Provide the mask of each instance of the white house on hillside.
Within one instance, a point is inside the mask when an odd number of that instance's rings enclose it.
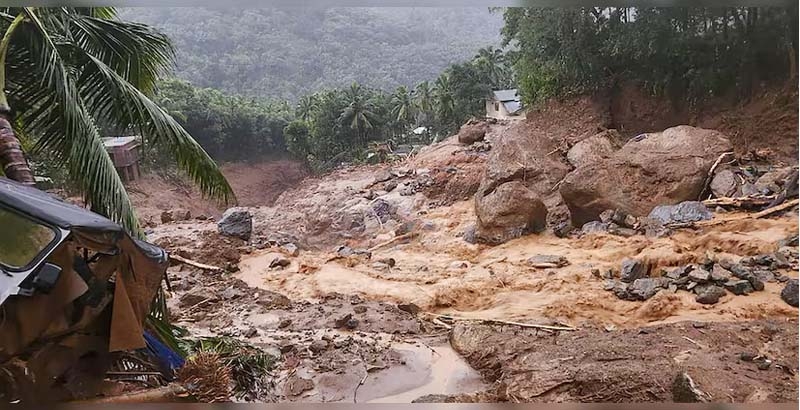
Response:
[[[486,116],[490,118],[507,119],[518,117],[522,112],[522,105],[516,88],[507,90],[498,90],[492,91],[486,102]]]

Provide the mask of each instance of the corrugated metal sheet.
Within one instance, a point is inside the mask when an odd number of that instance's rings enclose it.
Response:
[[[513,101],[519,101],[519,97],[516,89],[512,89],[508,90],[499,90],[493,91],[493,95],[495,100],[502,102]]]

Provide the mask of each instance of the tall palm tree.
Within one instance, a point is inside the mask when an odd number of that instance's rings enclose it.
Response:
[[[413,114],[414,107],[411,96],[407,87],[405,86],[398,86],[392,96],[391,101],[391,109],[392,119],[399,127],[403,127],[411,122],[414,112]]]
[[[340,116],[340,122],[343,124],[349,124],[350,129],[354,130],[356,137],[356,143],[361,147],[366,141],[366,135],[368,131],[373,128],[373,122],[376,116],[373,105],[361,86],[354,82],[345,93],[345,98],[348,103],[347,107],[343,111]]]
[[[422,81],[415,86],[413,93],[413,101],[417,115],[417,123],[425,123],[431,120],[431,115],[433,111],[434,98],[433,94],[433,90],[428,81]]]
[[[107,127],[126,129],[140,133],[148,143],[162,146],[174,155],[177,164],[200,188],[203,193],[226,202],[235,200],[232,189],[213,161],[195,140],[169,115],[150,99],[158,79],[170,68],[174,54],[171,44],[165,36],[142,24],[119,21],[113,8],[74,8],[1,7],[0,12],[0,102],[0,162],[7,177],[32,185],[34,178],[20,147],[20,137],[37,152],[47,152],[65,166],[72,180],[77,183],[91,209],[119,222],[133,233],[139,233],[139,226],[130,200],[109,156],[103,146],[100,129]]]
[[[492,87],[504,87],[509,85],[510,81],[510,72],[505,55],[502,50],[490,46],[478,50],[472,61],[475,66],[486,76],[490,82]]]
[[[441,124],[449,124],[454,121],[455,111],[455,102],[453,86],[450,77],[447,73],[443,73],[436,79],[433,90],[435,110]]]
[[[297,105],[296,110],[296,116],[304,121],[308,122],[313,112],[317,106],[317,100],[314,95],[310,96],[306,95],[301,97]]]

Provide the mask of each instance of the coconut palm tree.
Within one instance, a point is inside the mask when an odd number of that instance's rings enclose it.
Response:
[[[433,90],[428,81],[422,81],[415,86],[413,93],[413,99],[415,110],[417,114],[416,120],[418,124],[422,123],[426,123],[432,119],[434,101]]]
[[[502,50],[490,46],[478,50],[472,61],[475,66],[487,77],[493,87],[505,87],[510,85],[510,72],[505,55]]]
[[[445,72],[440,75],[435,81],[433,91],[435,110],[438,118],[438,122],[445,125],[450,125],[454,121],[455,111],[455,102],[453,86],[449,75]]]
[[[308,122],[313,112],[318,106],[316,96],[312,95],[310,96],[306,95],[306,96],[301,97],[296,107],[296,116],[304,121]]]
[[[150,99],[157,81],[171,65],[174,54],[171,44],[165,36],[142,24],[119,21],[113,8],[74,8],[1,7],[0,12],[0,129],[0,163],[7,177],[32,185],[34,178],[20,147],[29,145],[34,152],[44,152],[53,157],[68,170],[70,177],[82,191],[86,202],[93,210],[119,222],[132,232],[139,233],[139,227],[131,202],[101,139],[101,131],[104,127],[130,130],[143,136],[146,142],[161,146],[173,154],[178,165],[200,188],[203,193],[226,202],[234,200],[233,192],[214,162],[195,140],[169,115]]]
[[[411,95],[407,87],[405,86],[398,86],[392,96],[391,101],[391,107],[392,121],[400,128],[404,127],[412,121],[414,114],[414,106]]]
[[[373,128],[373,122],[376,117],[374,110],[374,106],[360,85],[354,82],[345,93],[345,99],[348,103],[347,107],[344,109],[339,118],[341,124],[349,124],[349,128],[355,132],[356,136],[356,145],[363,146],[366,141],[367,131]]]

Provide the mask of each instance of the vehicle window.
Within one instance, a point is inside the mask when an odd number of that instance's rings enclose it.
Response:
[[[25,267],[37,258],[40,253],[45,250],[55,238],[55,232],[50,228],[35,221],[26,218],[16,213],[0,208],[0,263],[10,269],[17,269]]]

